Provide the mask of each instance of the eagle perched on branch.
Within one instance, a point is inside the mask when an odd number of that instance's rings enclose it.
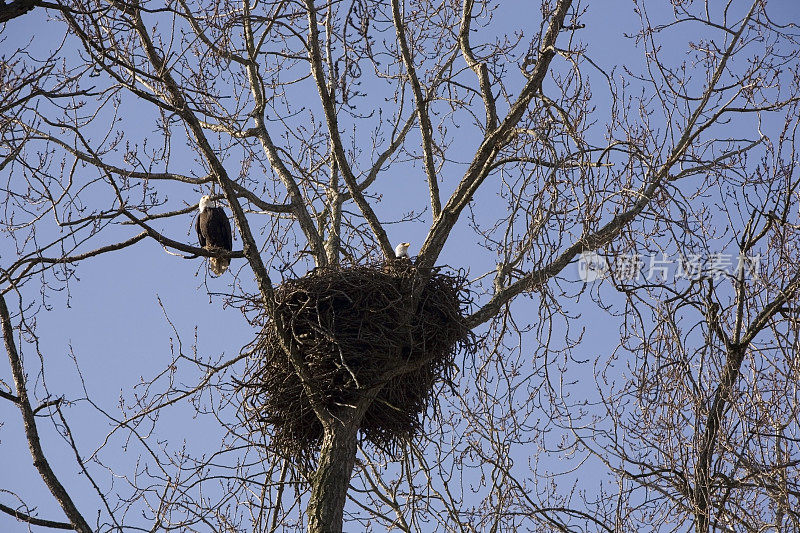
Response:
[[[216,202],[208,195],[204,195],[199,202],[199,214],[196,224],[196,230],[201,247],[211,252],[220,251],[229,253],[232,249],[232,233],[230,223],[223,209],[217,206]],[[208,262],[212,271],[217,277],[226,271],[230,263],[230,257],[211,257]]]

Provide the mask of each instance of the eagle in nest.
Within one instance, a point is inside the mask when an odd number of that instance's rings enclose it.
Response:
[[[392,272],[394,268],[403,266],[407,264],[411,264],[411,259],[408,250],[410,243],[408,242],[400,242],[395,248],[395,257],[387,261],[383,268],[383,272]]]
[[[408,242],[400,242],[395,248],[395,258],[399,259],[403,258],[410,259],[408,252],[408,247],[409,249],[410,243]]]

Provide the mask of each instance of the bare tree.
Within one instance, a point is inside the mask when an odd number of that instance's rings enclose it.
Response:
[[[669,250],[684,257],[682,282],[668,284],[659,278],[618,281],[618,288],[628,295],[627,313],[618,353],[599,369],[599,376],[621,360],[627,360],[625,386],[610,393],[604,386],[599,389],[605,400],[609,425],[596,424],[590,448],[623,478],[629,501],[641,501],[641,491],[648,491],[647,505],[629,507],[632,513],[660,514],[665,523],[693,522],[695,530],[791,531],[798,529],[798,451],[797,328],[796,303],[800,279],[795,265],[798,180],[795,161],[797,118],[793,103],[779,133],[769,141],[754,173],[743,158],[709,174],[703,187],[717,190],[725,203],[682,219],[681,229],[655,247],[630,242],[630,249],[648,257]],[[688,204],[678,200],[655,226],[670,227]],[[576,429],[576,437],[584,443],[588,433]],[[709,252],[716,249],[733,253]]]
[[[795,152],[799,84],[797,27],[775,19],[767,2],[673,3],[668,11],[632,2],[639,25],[628,29],[626,60],[608,55],[590,32],[609,18],[573,0],[543,0],[539,11],[510,20],[509,3],[468,0],[442,3],[358,0],[316,3],[306,0],[160,2],[71,0],[35,9],[47,37],[25,39],[3,58],[0,116],[4,205],[0,309],[9,370],[0,375],[0,397],[19,412],[34,465],[66,518],[38,518],[33,503],[5,488],[16,506],[0,502],[0,510],[33,526],[89,530],[276,531],[279,527],[323,531],[381,528],[441,531],[686,529],[753,530],[798,527],[797,290],[798,203]],[[466,321],[481,340],[478,354],[465,355],[418,438],[384,450],[359,441],[359,422],[378,391],[336,411],[311,401],[325,436],[311,465],[271,448],[271,434],[251,434],[242,422],[235,385],[252,350],[249,339],[231,339],[236,356],[204,356],[164,312],[175,339],[169,367],[126,393],[119,411],[80,392],[66,398],[48,376],[37,317],[62,311],[85,261],[156,243],[177,262],[214,255],[185,236],[200,193],[210,191],[229,206],[240,244],[222,302],[244,314],[255,338],[267,319],[307,390],[303,359],[275,310],[275,284],[316,267],[357,264],[395,254],[387,230],[393,221],[426,228],[415,264],[423,269],[455,259],[446,246],[456,242],[468,250],[474,306]],[[618,276],[590,286],[576,277],[575,261],[591,250],[612,261],[655,254],[706,258],[733,243],[738,255],[760,257],[760,263],[741,261],[728,277],[706,264],[686,282]],[[213,422],[221,447],[210,456],[170,441],[166,417],[175,408]],[[83,502],[49,465],[40,430],[44,423],[95,492]],[[91,451],[76,442],[70,408],[82,403],[112,429]],[[601,311],[620,324],[620,344],[612,354],[601,354],[581,331]],[[594,356],[598,399],[590,403],[581,367]],[[128,470],[117,445],[140,458]],[[402,190],[404,207],[381,199]]]

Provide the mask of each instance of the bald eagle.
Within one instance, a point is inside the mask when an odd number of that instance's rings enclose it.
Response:
[[[205,249],[212,252],[217,251],[225,251],[230,252],[232,248],[232,235],[230,223],[223,209],[217,206],[215,201],[208,195],[204,195],[199,202],[199,214],[196,224],[196,229],[200,245]],[[213,273],[218,276],[224,273],[230,264],[230,257],[211,257],[208,262]]]
[[[408,242],[400,242],[395,248],[395,258],[403,258],[410,259],[408,252],[408,248],[411,244]]]

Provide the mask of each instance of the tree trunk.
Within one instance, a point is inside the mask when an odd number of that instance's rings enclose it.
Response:
[[[346,500],[350,479],[355,462],[357,447],[357,433],[361,415],[355,411],[348,411],[341,417],[335,417],[330,427],[326,428],[320,452],[318,468],[312,479],[311,499],[307,508],[309,533],[341,533],[343,524],[343,510]]]

